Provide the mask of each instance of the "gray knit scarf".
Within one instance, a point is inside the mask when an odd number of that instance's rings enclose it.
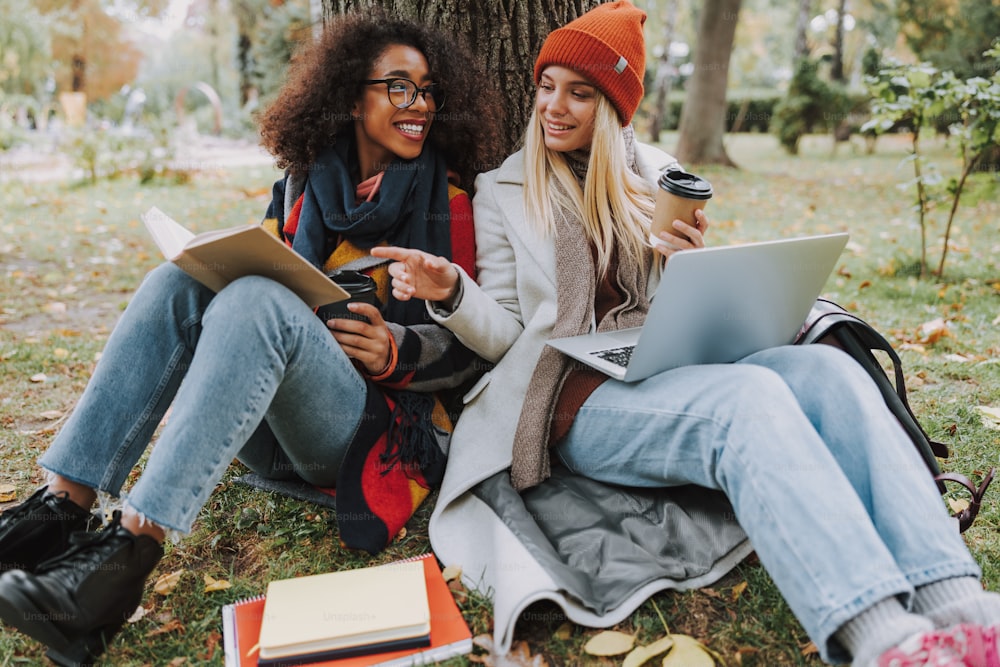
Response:
[[[514,437],[511,476],[513,486],[519,491],[541,483],[551,474],[548,440],[553,411],[563,385],[571,370],[584,367],[550,346],[545,345],[533,373]],[[564,208],[555,213],[555,250],[557,281],[557,318],[551,337],[562,337],[587,333],[594,316],[597,277],[591,247],[582,230],[582,221]],[[626,297],[623,303],[611,309],[598,324],[598,331],[616,330],[642,325],[649,307],[646,289],[651,256],[648,250],[639,265],[626,253],[617,248],[616,255],[618,262],[615,280]],[[566,154],[568,161],[582,187],[586,175],[587,155]],[[632,127],[628,125],[624,132],[629,166],[637,172]]]

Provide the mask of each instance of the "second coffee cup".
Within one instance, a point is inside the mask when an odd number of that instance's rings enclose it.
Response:
[[[373,278],[361,272],[352,270],[336,270],[327,276],[351,295],[345,300],[320,306],[315,313],[324,321],[335,318],[369,321],[365,316],[349,311],[346,304],[354,302],[369,303],[379,308],[380,302],[377,296],[377,287]]]
[[[673,227],[673,221],[679,219],[693,226],[698,227],[694,211],[703,209],[713,194],[712,185],[706,180],[696,175],[680,170],[670,170],[663,173],[659,178],[654,211],[650,231],[650,243],[655,245],[665,243],[659,236],[660,231],[665,231],[675,236],[685,238],[682,232]]]

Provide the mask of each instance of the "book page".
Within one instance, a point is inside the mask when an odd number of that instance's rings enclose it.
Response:
[[[153,207],[140,217],[160,250],[168,260],[172,260],[182,253],[185,246],[195,235],[165,214],[160,209]]]
[[[246,224],[224,229],[214,230],[194,235],[154,206],[142,218],[158,246],[167,258],[191,276],[217,293],[232,281],[243,276],[254,275],[267,277],[289,288],[312,308],[346,299],[349,295],[322,272],[259,224]]]

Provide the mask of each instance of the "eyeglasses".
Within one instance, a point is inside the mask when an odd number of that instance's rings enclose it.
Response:
[[[423,95],[426,103],[434,105],[434,111],[438,111],[445,105],[445,94],[442,88],[437,84],[430,84],[425,87],[418,87],[413,81],[403,78],[388,78],[386,79],[371,79],[362,81],[365,85],[386,84],[388,98],[391,104],[400,109],[406,109],[414,104],[418,94]]]

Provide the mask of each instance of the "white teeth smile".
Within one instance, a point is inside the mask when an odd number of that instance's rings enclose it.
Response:
[[[549,128],[554,131],[562,131],[572,129],[572,126],[564,125],[560,125],[552,123],[548,123]]]
[[[400,123],[396,125],[400,130],[408,134],[419,135],[423,134],[424,126],[420,124]]]

